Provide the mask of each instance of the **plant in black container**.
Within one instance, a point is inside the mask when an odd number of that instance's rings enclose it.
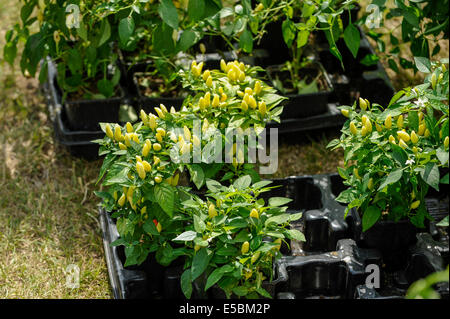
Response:
[[[267,49],[269,56],[263,65],[274,64],[267,68],[269,77],[276,88],[289,98],[285,103],[284,118],[296,118],[313,116],[324,113],[328,110],[327,106],[329,97],[334,89],[324,69],[315,57],[314,46],[315,31],[324,30],[328,40],[332,54],[342,61],[342,57],[336,45],[336,41],[343,34],[349,47],[357,52],[359,45],[359,32],[353,24],[347,24],[344,32],[341,17],[345,10],[351,10],[354,6],[355,1],[333,1],[321,3],[298,1],[262,1],[253,8],[250,1],[245,1],[230,8],[222,9],[223,16],[231,17],[221,30],[227,34],[236,38],[242,51],[251,55],[259,48]]]
[[[51,82],[59,87],[55,88],[62,97],[63,110],[66,114],[69,127],[74,130],[94,130],[99,128],[98,123],[102,121],[119,121],[119,110],[124,94],[119,84],[121,73],[115,65],[116,58],[113,52],[111,41],[111,26],[108,16],[103,16],[103,10],[101,5],[93,3],[75,3],[78,10],[66,12],[66,8],[61,1],[52,2],[40,1],[27,1],[22,8],[22,26],[17,25],[10,33],[8,37],[15,46],[18,40],[22,38],[26,40],[25,48],[22,54],[21,65],[23,71],[34,75],[37,70],[38,62],[42,61],[39,79],[44,82],[47,78],[48,63],[55,63],[57,67],[56,82]],[[12,63],[15,57],[16,50],[6,51],[7,62]],[[38,26],[37,30],[31,27],[37,20]],[[33,16],[32,12],[36,12],[37,18]]]
[[[425,206],[425,198],[430,187],[439,190],[439,183],[448,183],[448,173],[441,178],[439,168],[444,167],[448,168],[449,121],[448,98],[448,73],[445,64],[434,63],[424,83],[414,88],[407,88],[398,92],[385,109],[366,100],[359,99],[360,110],[356,110],[356,101],[352,107],[344,106],[340,108],[343,114],[349,118],[343,128],[341,139],[332,141],[328,146],[334,149],[341,147],[345,150],[345,167],[338,170],[346,185],[351,186],[339,194],[337,200],[348,204],[347,211],[351,211],[348,220],[356,235],[356,240],[366,246],[380,248],[386,263],[394,268],[401,266],[403,256],[409,246],[415,242],[417,229],[425,228],[425,219],[432,219]]]
[[[140,111],[141,121],[133,125],[129,122],[123,127],[116,124],[101,123],[106,134],[105,138],[97,141],[100,145],[100,154],[105,155],[99,178],[108,189],[96,194],[103,199],[105,210],[113,212],[120,238],[113,245],[123,245],[126,259],[124,266],[138,265],[148,261],[149,256],[165,267],[165,280],[169,282],[179,281],[181,289],[186,297],[207,297],[210,287],[220,287],[228,297],[271,297],[270,293],[262,287],[272,279],[273,264],[283,239],[304,240],[303,235],[297,230],[288,228],[290,222],[300,218],[301,214],[285,213],[289,199],[274,197],[266,202],[257,195],[270,189],[269,182],[253,182],[244,163],[244,152],[240,149],[233,150],[231,163],[219,163],[229,187],[222,186],[217,180],[217,170],[207,171],[215,164],[207,161],[209,147],[216,136],[225,141],[227,126],[243,130],[249,128],[261,132],[268,120],[277,120],[282,108],[276,106],[284,99],[274,93],[273,89],[253,77],[258,68],[250,68],[239,62],[229,62],[230,73],[225,73],[215,70],[202,70],[200,63],[192,63],[191,71],[183,74],[183,85],[198,93],[188,98],[180,111],[168,111],[163,104],[155,108],[158,116]],[[186,166],[191,174],[190,178],[199,189],[205,183],[209,191],[203,199],[190,193],[190,189],[182,186],[177,187],[180,174]],[[179,160],[183,156],[199,149],[205,152],[200,163]],[[184,260],[182,267],[172,268],[173,262]],[[201,127],[193,127],[193,119],[201,120]],[[222,145],[214,147],[221,152]]]

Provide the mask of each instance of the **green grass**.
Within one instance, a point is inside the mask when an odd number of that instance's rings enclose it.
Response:
[[[0,59],[0,245],[0,298],[111,298],[106,266],[104,260],[101,233],[97,216],[98,199],[93,195],[94,185],[101,162],[88,162],[73,158],[63,149],[55,145],[52,136],[53,132],[43,99],[38,90],[38,84],[36,80],[23,77],[17,66],[13,69]],[[5,31],[18,20],[19,10],[3,0],[0,4],[0,52],[3,52]],[[70,264],[76,264],[80,269],[80,287],[76,289],[67,288],[65,269]]]

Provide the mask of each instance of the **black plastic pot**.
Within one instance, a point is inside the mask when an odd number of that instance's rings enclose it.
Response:
[[[48,88],[59,106],[61,104],[66,119],[68,128],[75,131],[96,131],[100,130],[99,122],[119,122],[119,110],[121,105],[125,103],[126,98],[124,90],[119,86],[120,96],[111,98],[87,100],[83,99],[77,100],[67,100],[62,103],[62,89],[58,86],[56,78],[56,65],[48,58]]]
[[[142,72],[135,72],[133,75],[133,82],[136,89],[138,102],[139,104],[139,108],[143,110],[148,113],[151,112],[154,114],[156,113],[154,109],[155,107],[159,107],[161,103],[169,110],[173,106],[177,111],[180,110],[184,100],[184,97],[149,97],[144,95],[138,83],[137,77],[146,74]]]
[[[55,140],[61,145],[68,149],[68,150],[73,156],[80,157],[90,160],[93,160],[98,158],[99,145],[91,142],[92,140],[104,138],[104,132],[100,130],[72,130],[69,126],[65,110],[61,104],[61,96],[54,86],[55,72],[53,64],[49,64],[49,73],[48,80],[42,87],[47,103],[49,114],[53,124]]]
[[[301,70],[301,73],[315,77],[319,74],[322,74],[323,85],[327,86],[324,90],[316,93],[296,94],[290,94],[284,95],[289,99],[280,104],[284,106],[283,112],[280,117],[281,119],[302,118],[309,117],[326,113],[329,98],[333,91],[333,86],[325,70],[321,64],[317,62],[313,62],[308,67]],[[267,73],[273,84],[277,74],[284,72],[290,73],[287,71],[281,71],[282,65],[275,66],[271,66],[267,68]]]
[[[353,208],[346,220],[350,227],[355,240],[359,246],[378,249],[383,254],[383,260],[387,267],[392,270],[398,270],[405,266],[408,248],[417,241],[416,236],[418,229],[408,220],[402,220],[397,222],[391,221],[385,221],[381,220],[375,223],[371,228],[364,232],[362,230],[362,223],[359,213]]]

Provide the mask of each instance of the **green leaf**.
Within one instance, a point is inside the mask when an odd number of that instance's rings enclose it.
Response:
[[[107,18],[106,18],[102,20],[100,30],[100,38],[98,42],[97,47],[99,47],[105,43],[110,38],[111,34],[111,27]]]
[[[118,28],[119,38],[122,43],[127,43],[133,33],[135,28],[135,24],[134,20],[132,16],[127,17],[120,20]]]
[[[197,164],[193,164],[189,166],[189,170],[191,177],[191,179],[198,189],[200,189],[203,185],[205,181],[205,177],[204,172],[201,166]]]
[[[271,224],[272,223],[279,224],[288,223],[286,222],[290,221],[290,215],[288,214],[280,214],[282,215],[278,215],[270,217],[265,221],[265,226],[267,226]]]
[[[293,22],[287,19],[283,22],[282,26],[282,30],[283,38],[288,47],[291,47],[296,35],[295,31],[295,27]]]
[[[448,227],[449,225],[449,216],[446,216],[445,218],[440,221],[440,222],[435,225],[437,226],[444,227]]]
[[[158,12],[162,20],[168,25],[174,29],[178,29],[179,25],[178,15],[177,10],[172,1],[173,0],[161,0],[159,5]]]
[[[344,41],[354,57],[355,58],[356,58],[360,45],[360,33],[357,27],[356,28],[353,24],[349,24],[346,28],[344,32]]]
[[[171,186],[165,183],[160,183],[162,184],[155,185],[154,190],[155,198],[159,205],[168,216],[172,218],[175,207],[175,189]]]
[[[401,169],[397,169],[389,174],[383,182],[378,189],[378,191],[380,191],[384,189],[387,186],[391,184],[395,183],[400,180],[401,176],[402,178],[403,170]]]
[[[239,190],[243,190],[247,188],[251,185],[251,178],[248,174],[237,179],[233,184],[234,187]]]
[[[277,207],[282,206],[292,201],[292,199],[283,197],[273,197],[269,199],[269,206]]]
[[[438,191],[439,191],[439,182],[440,176],[438,166],[434,163],[428,162],[430,163],[427,163],[424,169],[420,171],[420,175],[425,182],[432,187]]]
[[[238,287],[234,287],[232,290],[233,293],[240,297],[246,296],[248,293],[248,289],[246,287],[242,286],[236,286]]]
[[[184,31],[183,31],[177,44],[177,51],[185,52],[186,51],[190,48],[198,41],[199,37],[197,33],[191,30],[186,30]]]
[[[436,150],[436,155],[441,163],[443,165],[447,164],[449,160],[449,152],[442,148],[440,148]]]
[[[291,230],[286,230],[287,233],[290,238],[299,241],[306,241],[304,234],[299,231],[295,229],[289,229]]]
[[[193,22],[201,20],[205,12],[205,1],[203,0],[189,0],[188,7],[188,13],[189,17]]]
[[[149,234],[157,236],[159,233],[152,219],[150,218],[148,218],[145,222],[143,226],[144,231]]]
[[[102,166],[100,170],[98,180],[96,181],[96,185],[102,179],[104,175],[116,158],[117,157],[113,154],[108,154],[105,158],[103,162]]]
[[[271,299],[272,297],[264,288],[260,287],[258,288],[256,288],[256,292],[258,292],[261,296]]]
[[[192,282],[191,273],[190,269],[188,269],[184,271],[181,277],[181,288],[183,292],[183,293],[188,299],[191,297],[192,291]]]
[[[228,265],[225,265],[225,266],[215,269],[209,276],[206,283],[205,287],[205,291],[207,290],[221,279],[226,272],[229,272],[233,270],[232,266]]]
[[[4,47],[3,51],[4,55],[4,59],[12,66],[16,57],[17,53],[17,46],[15,42],[8,42]]]
[[[198,234],[194,231],[186,231],[182,233],[172,240],[175,241],[193,241],[197,235]]]
[[[426,73],[430,73],[431,71],[431,63],[429,59],[425,57],[414,57],[414,59],[417,69],[421,72]]]
[[[116,184],[128,183],[129,182],[128,175],[130,169],[128,167],[124,167],[120,172],[115,175],[111,175],[111,177],[109,177],[109,173],[113,173],[110,171],[108,174],[108,178],[104,183],[105,186]]]
[[[449,184],[449,173],[448,173],[443,177],[441,178],[440,183],[443,184]]]
[[[204,222],[199,216],[195,215],[194,216],[194,228],[197,233],[202,233],[206,230],[206,226]]]
[[[209,261],[211,257],[209,256],[206,248],[202,248],[194,255],[192,263],[191,272],[191,280],[193,281],[201,275],[206,269],[209,263]]]
[[[247,53],[251,53],[253,49],[253,37],[251,31],[247,29],[245,29],[242,33],[239,39],[239,44],[243,51]]]
[[[306,45],[308,41],[310,33],[308,30],[302,30],[298,33],[297,40],[297,48],[300,48]]]
[[[370,66],[375,65],[377,64],[380,58],[377,55],[373,54],[368,54],[359,62],[362,64],[366,66]]]
[[[114,87],[112,83],[112,82],[107,79],[102,79],[97,82],[97,87],[100,93],[107,98],[111,97],[114,93]]]
[[[378,220],[381,216],[381,211],[378,207],[374,206],[369,206],[365,211],[362,218],[362,222],[363,232],[367,230],[373,226]]]

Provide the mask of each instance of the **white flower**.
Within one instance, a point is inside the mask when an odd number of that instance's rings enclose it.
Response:
[[[407,165],[411,165],[415,163],[416,162],[412,159],[408,159],[405,163]]]
[[[425,107],[425,104],[428,103],[428,99],[424,97],[420,97],[414,102],[417,106],[421,107]]]

